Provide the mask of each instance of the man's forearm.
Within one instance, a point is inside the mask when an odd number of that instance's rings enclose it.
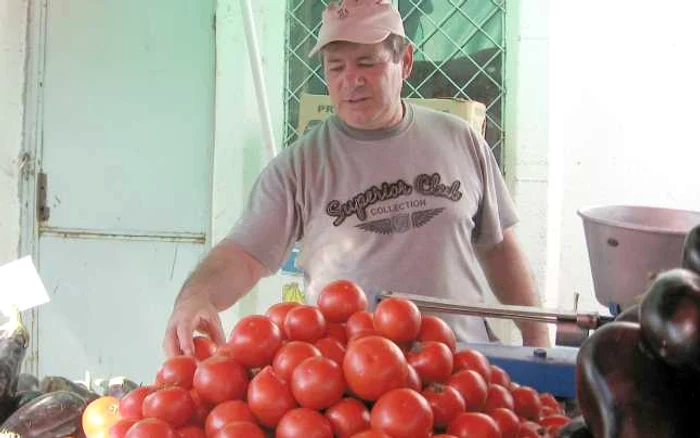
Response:
[[[493,248],[481,253],[482,264],[492,289],[497,298],[504,304],[530,306],[540,306],[540,301],[536,291],[535,283],[525,256],[520,247],[512,230],[505,230],[504,235],[504,240]],[[550,346],[547,324],[523,321],[515,321],[522,334],[524,345]]]
[[[220,312],[229,308],[253,288],[260,278],[268,274],[267,269],[244,251],[235,242],[228,240],[224,240],[212,249],[186,281],[177,297],[176,304],[181,301],[193,298],[198,299],[204,295]]]

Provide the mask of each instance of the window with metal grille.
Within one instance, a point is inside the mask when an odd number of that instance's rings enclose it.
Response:
[[[461,98],[482,102],[487,107],[486,140],[491,146],[498,161],[501,162],[504,137],[503,112],[504,108],[505,0],[394,0],[403,18],[407,35],[415,47],[413,75],[404,84],[403,97],[420,98]],[[286,70],[285,91],[285,116],[284,145],[288,146],[299,137],[299,113],[302,94],[327,94],[320,57],[309,58],[307,54],[315,44],[322,13],[330,0],[287,0]]]

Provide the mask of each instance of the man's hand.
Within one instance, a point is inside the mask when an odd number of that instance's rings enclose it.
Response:
[[[231,307],[255,285],[262,276],[269,275],[268,270],[232,240],[224,240],[213,248],[187,280],[176,300],[175,305],[167,326],[163,347],[168,357],[180,354],[193,354],[193,331],[205,332],[217,345],[222,345],[225,341],[219,312]]]
[[[193,334],[195,330],[205,334],[218,346],[225,344],[225,337],[217,309],[204,297],[193,295],[192,297],[179,300],[175,306],[168,323],[163,345],[166,355],[170,357],[181,354],[194,355]]]

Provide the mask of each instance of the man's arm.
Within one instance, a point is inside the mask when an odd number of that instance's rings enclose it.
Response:
[[[536,290],[534,279],[531,273],[526,259],[512,229],[508,229],[503,232],[503,241],[491,247],[477,247],[480,260],[491,287],[496,296],[502,304],[532,306],[539,306],[540,302]],[[515,321],[522,334],[524,345],[548,347],[550,343],[546,324],[522,321]]]
[[[183,353],[192,354],[194,349],[192,339],[193,332],[197,330],[207,333],[213,341],[220,345],[226,342],[218,313],[230,307],[253,288],[260,278],[269,274],[268,269],[231,240],[224,240],[213,248],[190,276],[183,286],[177,298],[168,324],[164,342],[164,348],[167,355],[171,356]]]

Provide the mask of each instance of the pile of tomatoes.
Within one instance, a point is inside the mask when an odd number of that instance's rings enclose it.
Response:
[[[363,291],[352,282],[341,280],[327,285],[321,293],[316,306],[287,303],[274,304],[265,314],[245,317],[233,328],[226,345],[217,348],[208,338],[195,336],[195,356],[178,356],[167,359],[158,371],[155,384],[140,387],[118,400],[97,399],[93,404],[112,403],[113,418],[92,431],[85,429],[87,437],[138,438],[265,438],[428,438],[523,438],[556,436],[558,429],[569,421],[554,396],[512,382],[504,370],[489,363],[488,359],[476,350],[456,351],[455,335],[445,322],[433,316],[422,315],[412,302],[394,297],[381,301],[373,313],[367,311],[367,299]],[[91,405],[85,411],[83,420],[90,416]]]

